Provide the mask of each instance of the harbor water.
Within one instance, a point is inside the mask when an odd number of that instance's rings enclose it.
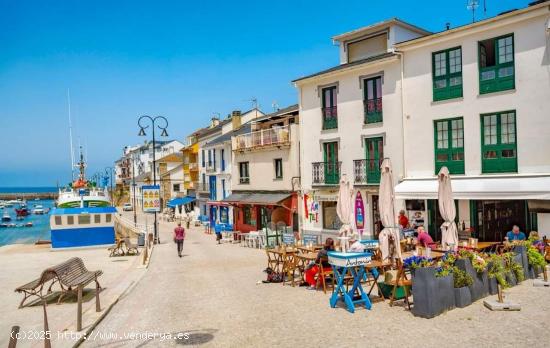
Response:
[[[20,207],[17,203],[10,207],[0,208],[0,216],[7,212],[12,219],[9,223],[13,223],[17,227],[0,227],[0,246],[11,244],[32,244],[40,240],[50,240],[49,214],[37,215],[31,213],[36,205],[42,205],[46,211],[54,207],[54,200],[28,200],[27,202],[27,208],[31,211],[30,215],[24,217],[23,220],[16,220],[16,213],[15,209]],[[54,187],[30,187],[26,188],[16,187],[0,187],[0,193],[32,193],[55,192],[58,190]],[[34,225],[31,227],[24,227],[25,224],[30,222]]]

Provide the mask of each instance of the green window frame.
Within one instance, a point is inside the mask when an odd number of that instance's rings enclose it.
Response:
[[[373,137],[371,138],[366,138],[365,141],[366,170],[367,182],[368,185],[373,184],[379,184],[381,176],[380,166],[384,158],[384,144],[383,137]]]
[[[478,42],[479,84],[479,90],[480,94],[484,94],[513,89],[515,88],[515,47],[513,34],[506,35]],[[488,66],[487,64],[493,64]]]
[[[461,46],[452,48],[432,53],[432,65],[433,87],[433,100],[437,101],[463,97],[462,61],[462,55]]]
[[[516,116],[515,110],[511,110],[496,113],[482,114],[481,117],[482,173],[495,173],[518,172],[517,159],[517,139]]]
[[[367,124],[382,122],[383,120],[382,87],[382,76],[375,76],[377,77],[369,78],[364,80],[364,123]]]
[[[446,166],[451,174],[465,174],[464,147],[464,122],[462,117],[457,118],[455,118],[440,120],[435,120],[434,124],[435,174],[437,175],[442,167]]]
[[[323,130],[332,129],[338,129],[337,104],[337,87],[335,86],[330,87],[326,87],[322,89],[322,113],[323,121],[322,128]]]

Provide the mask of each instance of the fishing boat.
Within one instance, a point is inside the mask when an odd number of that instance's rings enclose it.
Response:
[[[12,220],[12,219],[8,212],[6,211],[5,211],[2,217],[1,221],[4,222],[8,222]]]
[[[30,215],[30,211],[29,210],[26,206],[22,206],[21,208],[17,209],[17,208],[15,209],[17,217],[22,217]]]
[[[36,205],[32,212],[33,214],[38,215],[44,215],[45,213],[45,211],[42,205]]]
[[[28,222],[23,226],[28,227],[33,227],[33,223],[32,222]]]
[[[73,208],[104,207],[110,206],[110,200],[107,188],[99,188],[96,183],[88,181],[85,176],[85,171],[86,165],[81,148],[80,155],[80,160],[77,165],[79,169],[79,177],[67,187],[60,189],[56,206],[59,208]]]

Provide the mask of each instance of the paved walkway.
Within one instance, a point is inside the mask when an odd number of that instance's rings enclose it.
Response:
[[[546,346],[550,339],[550,332],[547,327],[550,317],[550,288],[533,288],[530,280],[507,292],[509,298],[522,304],[521,312],[492,312],[486,309],[480,301],[464,309],[456,309],[431,320],[416,318],[402,307],[389,307],[388,302],[374,304],[371,312],[361,308],[351,315],[342,308],[331,309],[328,304],[328,294],[277,284],[256,284],[259,280],[264,279],[265,255],[262,251],[228,244],[216,245],[213,235],[205,235],[201,229],[195,228],[188,232],[184,247],[184,258],[178,258],[175,244],[171,242],[170,230],[174,226],[162,223],[162,244],[157,246],[147,273],[130,293],[121,299],[91,335],[84,347],[95,347],[199,345],[221,347],[264,346],[285,345],[303,347],[332,346],[376,346],[439,347],[478,346],[491,347]]]

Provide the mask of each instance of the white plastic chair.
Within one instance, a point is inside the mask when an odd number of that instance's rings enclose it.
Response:
[[[266,230],[264,229],[261,230],[257,232],[259,232],[258,239],[258,246],[260,249],[264,249],[266,246]]]

